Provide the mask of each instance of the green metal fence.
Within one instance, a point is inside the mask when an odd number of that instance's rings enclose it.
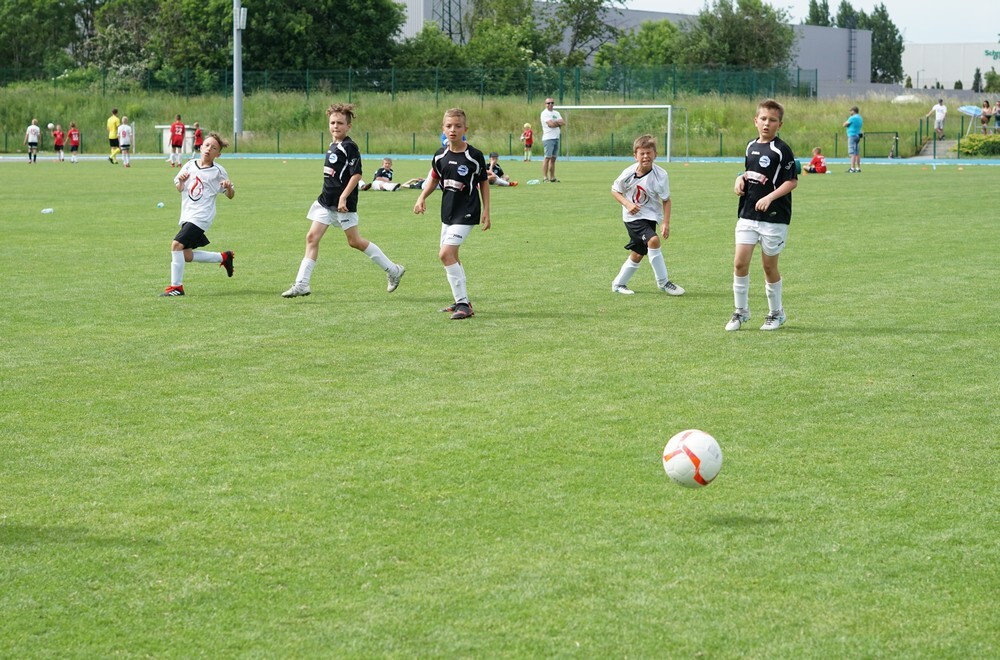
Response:
[[[755,96],[816,96],[818,71],[799,69],[754,70],[731,68],[692,69],[674,66],[658,67],[587,67],[571,68],[549,67],[508,68],[360,69],[278,71],[243,70],[244,92],[281,91],[346,95],[349,101],[354,93],[382,92],[392,96],[406,91],[439,94],[473,94],[484,98],[494,96],[525,96],[529,103],[550,93],[558,98],[560,103],[579,103],[584,98],[603,98],[625,101],[669,98],[684,94],[716,93]],[[183,95],[230,94],[233,82],[231,70],[169,70],[147,71],[137,77],[122,77],[106,70],[92,69],[73,70],[56,74],[38,69],[0,69],[0,86],[27,81],[43,81],[56,87],[70,89],[86,89],[102,95],[124,91],[168,92]]]

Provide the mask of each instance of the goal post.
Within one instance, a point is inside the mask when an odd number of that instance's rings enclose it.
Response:
[[[666,134],[665,156],[666,162],[670,162],[672,157],[673,121],[674,106],[668,105],[644,104],[640,105],[555,105],[554,110],[577,110],[581,111],[604,110],[641,110],[665,112],[666,116]],[[570,156],[569,142],[568,138],[565,142],[565,156]],[[564,131],[568,134],[572,131]]]

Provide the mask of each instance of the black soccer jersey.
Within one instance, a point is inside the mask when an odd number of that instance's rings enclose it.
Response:
[[[443,196],[441,211],[442,222],[447,225],[480,225],[481,211],[481,202],[479,192],[479,185],[487,181],[487,166],[482,152],[471,145],[467,145],[466,151],[457,153],[450,151],[446,147],[438,150],[434,155],[432,167],[435,174],[440,180]]]
[[[376,180],[380,178],[384,178],[392,182],[393,176],[393,169],[379,168],[376,172],[373,180]]]
[[[498,163],[491,165],[489,170],[498,177],[502,178],[505,174],[503,170]]]
[[[739,199],[738,218],[782,224],[790,224],[792,209],[792,194],[785,195],[773,201],[766,212],[758,212],[755,207],[758,201],[775,190],[786,181],[797,179],[794,155],[788,145],[779,138],[763,143],[756,140],[749,141],[746,150],[744,181],[744,194]]]
[[[324,167],[324,175],[322,191],[317,201],[323,206],[329,209],[336,210],[339,205],[339,199],[348,182],[353,175],[362,173],[362,165],[360,152],[358,146],[350,137],[346,137],[341,143],[331,143],[327,152]],[[356,187],[348,197],[347,204],[348,212],[357,212],[358,188]]]

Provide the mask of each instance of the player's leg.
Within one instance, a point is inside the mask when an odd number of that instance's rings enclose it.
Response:
[[[749,308],[748,296],[749,286],[749,268],[754,249],[760,238],[755,228],[756,222],[740,220],[737,224],[734,257],[734,274],[733,279],[734,311],[731,318],[725,327],[727,331],[738,330],[751,316]]]
[[[647,240],[647,245],[649,261],[655,276],[657,287],[662,291],[673,296],[683,295],[684,289],[670,281],[662,250],[662,245],[660,237],[655,232],[655,225],[654,228],[654,234]]]
[[[788,225],[769,223],[760,223],[764,229],[761,239],[761,254],[762,264],[765,276],[765,290],[769,311],[761,330],[776,330],[785,323],[786,317],[783,309],[782,292],[782,280],[778,265],[778,259],[785,246],[787,238]]]
[[[454,304],[441,310],[452,313],[451,318],[457,320],[467,318],[473,315],[472,307],[468,296],[466,274],[459,258],[459,248],[472,230],[473,225],[447,225],[442,222],[439,257],[444,267],[453,296]]]

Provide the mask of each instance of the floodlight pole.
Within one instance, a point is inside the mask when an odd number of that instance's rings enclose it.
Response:
[[[241,33],[246,23],[246,10],[241,7],[241,0],[233,0],[233,132],[236,137],[241,136],[243,131],[243,113],[242,54]]]

